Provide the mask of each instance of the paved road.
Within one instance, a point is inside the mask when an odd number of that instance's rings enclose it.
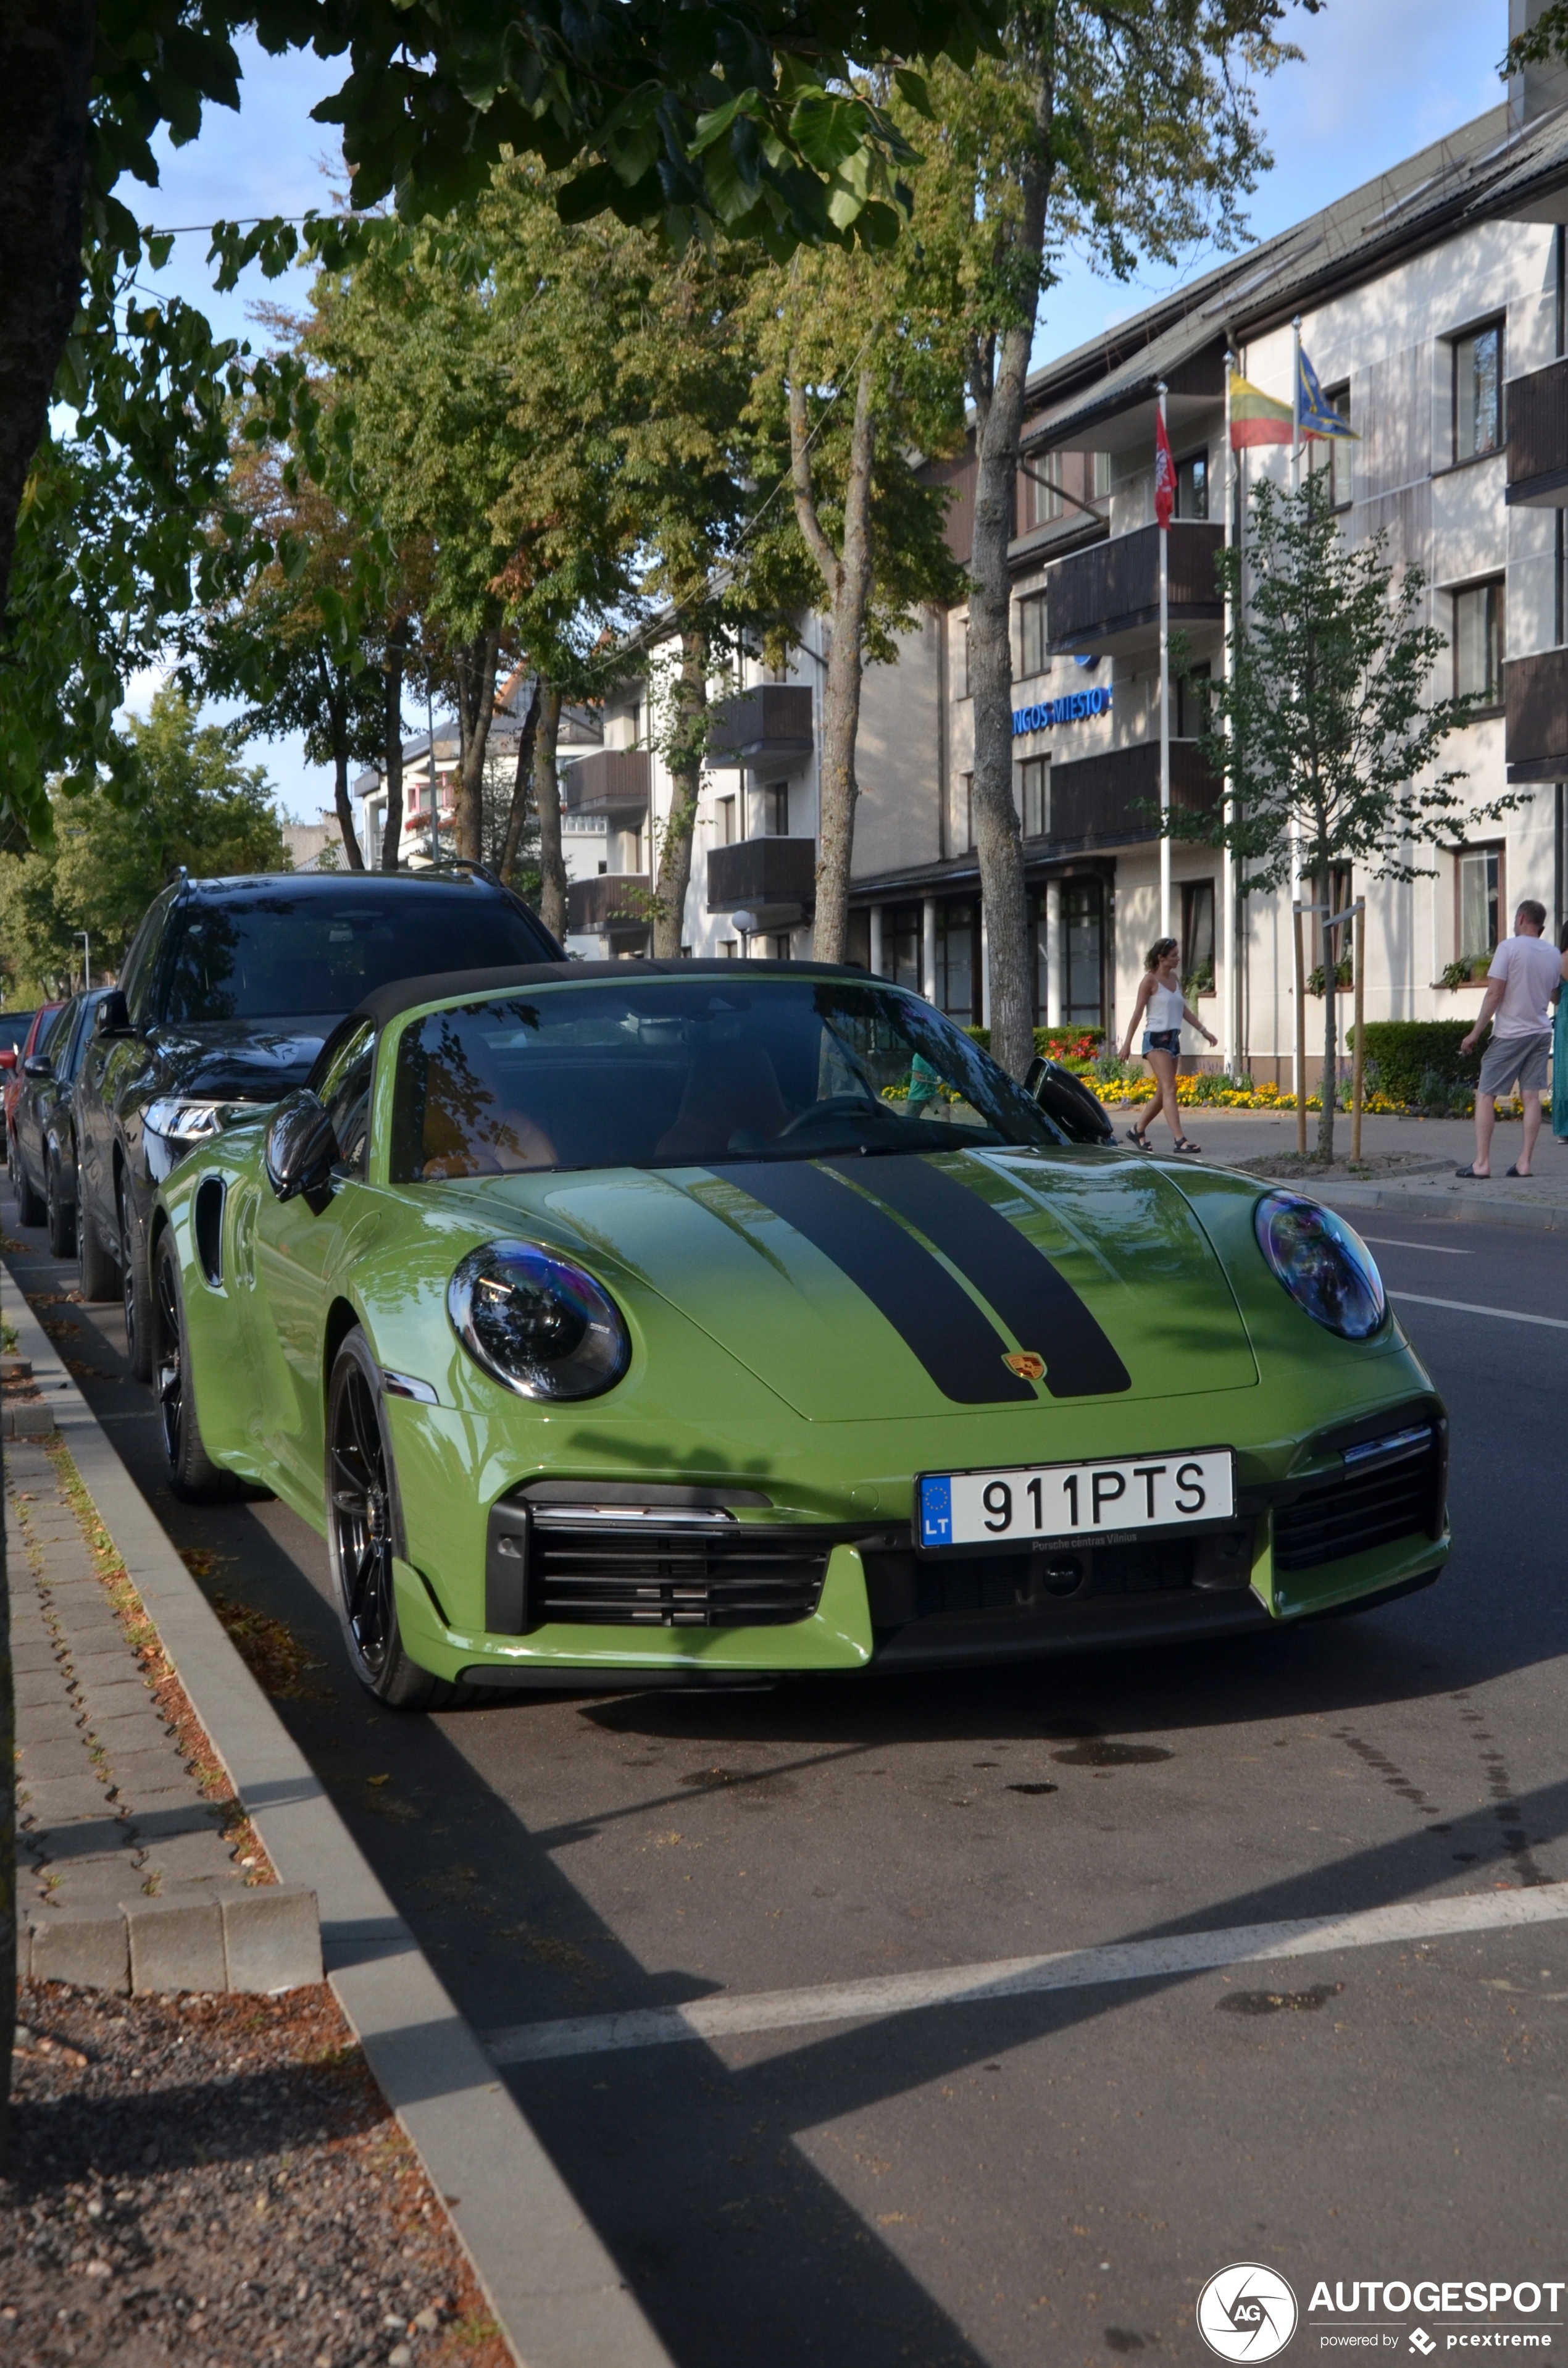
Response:
[[[1372,1224],[1380,1260],[1453,1412],[1456,1554],[1441,1586],[1380,1614],[1257,1641],[994,1673],[710,1695],[551,1696],[425,1721],[381,1713],[341,1673],[320,1542],[278,1504],[159,1510],[210,1586],[284,1622],[315,1660],[280,1707],[464,2009],[482,2031],[586,2022],[506,2074],[684,2368],[886,2368],[1207,2360],[1192,2315],[1202,2284],[1227,2262],[1259,2261],[1285,2273],[1304,2313],[1287,2359],[1323,2356],[1323,2332],[1381,2331],[1404,2358],[1417,2315],[1353,2282],[1568,2279],[1568,1922],[1444,1934],[1441,1906],[1395,1940],[1197,1970],[1171,1938],[1469,1896],[1489,1915],[1568,1876],[1567,1602],[1562,1548],[1568,1500],[1568,1241],[1403,1219]],[[1114,1980],[810,2023],[753,2010],[757,1994],[1126,1942],[1153,1942]],[[157,1489],[146,1396],[122,1377],[117,1312],[70,1306],[70,1278],[30,1231],[18,1269],[137,1477]],[[724,2031],[680,2044],[608,2048],[607,2016],[721,1995],[742,2003]],[[1425,2321],[1436,2333],[1550,2325],[1560,2351],[1568,2315],[1522,2297]],[[1431,1304],[1436,1300],[1555,1317],[1562,1330]],[[1320,2279],[1352,2306],[1341,2317],[1307,2309]]]

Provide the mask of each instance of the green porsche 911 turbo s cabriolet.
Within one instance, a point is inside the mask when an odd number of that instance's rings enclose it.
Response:
[[[192,1150],[161,1185],[154,1220],[155,1374],[171,1483],[187,1496],[259,1483],[326,1532],[347,1649],[360,1680],[389,1703],[430,1707],[476,1686],[633,1684],[910,1668],[1254,1630],[1381,1601],[1433,1579],[1446,1556],[1446,1417],[1361,1242],[1331,1211],[1245,1176],[1074,1142],[971,1041],[919,997],[856,971],[802,964],[620,962],[417,980],[378,991],[328,1039],[309,1088]]]

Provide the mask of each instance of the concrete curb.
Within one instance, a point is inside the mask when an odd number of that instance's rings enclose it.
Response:
[[[1301,1188],[1328,1204],[1350,1210],[1379,1210],[1388,1212],[1403,1212],[1414,1216],[1508,1226],[1527,1230],[1568,1231],[1568,1204],[1488,1194],[1483,1180],[1465,1196],[1446,1188],[1332,1182],[1317,1187],[1307,1181]]]
[[[526,2368],[671,2368],[670,2358],[470,2027],[464,2021],[315,1776],[242,1660],[44,1334],[6,1267],[3,1300],[41,1385],[47,1380],[64,1441],[219,1757],[284,1884],[312,1886],[319,1901],[325,1972],[381,2087],[447,2206],[494,2316]]]

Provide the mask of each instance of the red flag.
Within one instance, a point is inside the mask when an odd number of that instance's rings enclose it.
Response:
[[[1176,502],[1176,477],[1174,462],[1163,412],[1156,411],[1156,450],[1154,481],[1154,506],[1157,523],[1162,529],[1169,529]]]

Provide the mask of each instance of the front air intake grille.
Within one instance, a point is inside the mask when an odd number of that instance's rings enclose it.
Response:
[[[1426,1420],[1344,1450],[1344,1473],[1313,1484],[1291,1503],[1276,1508],[1274,1525],[1274,1561],[1277,1571],[1301,1571],[1387,1545],[1420,1533],[1437,1538],[1442,1529],[1442,1444],[1437,1426]]]
[[[574,1508],[534,1511],[528,1554],[527,1606],[528,1626],[562,1622],[626,1626],[721,1627],[784,1625],[810,1619],[817,1611],[831,1547],[794,1530],[771,1530],[722,1518],[663,1524],[646,1518],[631,1524],[574,1516]]]

